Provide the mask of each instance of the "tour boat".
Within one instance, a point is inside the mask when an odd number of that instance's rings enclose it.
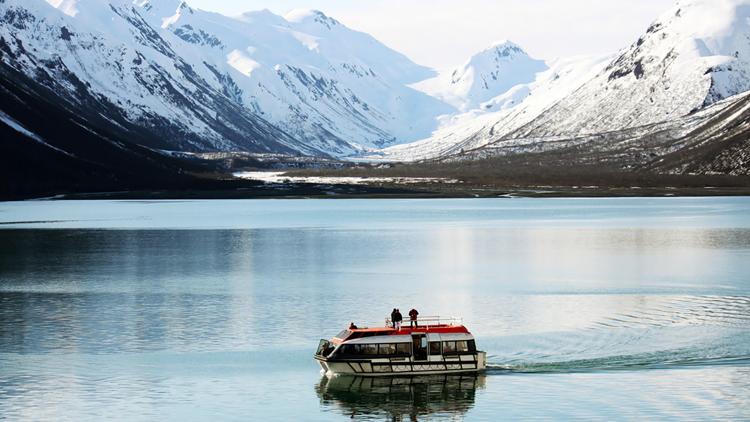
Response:
[[[474,337],[459,319],[453,318],[442,320],[438,317],[423,317],[418,320],[418,326],[412,327],[405,325],[398,329],[392,328],[388,319],[384,327],[370,328],[351,328],[342,331],[330,340],[321,339],[315,357],[325,374],[331,375],[346,374],[366,376],[447,374],[456,373],[473,373],[483,371],[486,367],[486,353],[477,350]]]

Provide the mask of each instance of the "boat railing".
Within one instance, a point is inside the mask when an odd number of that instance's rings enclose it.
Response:
[[[443,326],[459,326],[463,325],[463,318],[461,317],[449,316],[451,317],[431,316],[426,316],[422,317],[420,315],[417,319],[418,326],[426,326],[426,327],[442,325]],[[385,323],[387,327],[392,327],[392,322],[390,316],[385,319]],[[402,326],[410,325],[410,320],[407,316],[402,322]]]

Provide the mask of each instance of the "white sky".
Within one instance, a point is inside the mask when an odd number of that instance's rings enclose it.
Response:
[[[252,10],[268,9],[282,15],[294,8],[318,9],[340,21],[351,28],[369,33],[389,46],[405,54],[418,63],[438,68],[447,68],[460,65],[473,54],[502,39],[509,39],[519,44],[536,58],[547,59],[577,55],[596,55],[614,52],[631,44],[663,12],[675,4],[675,0],[348,0],[187,0],[192,7],[233,15]]]

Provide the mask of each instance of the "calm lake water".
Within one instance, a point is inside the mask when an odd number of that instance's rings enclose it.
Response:
[[[93,201],[0,203],[0,419],[17,420],[454,420],[547,419],[641,420],[645,419],[738,420],[750,419],[750,198],[656,199]],[[393,307],[419,309],[422,315],[461,315],[487,354],[491,369],[483,376],[400,379],[322,378],[312,356],[320,337],[329,338],[353,321],[361,325],[381,322]]]

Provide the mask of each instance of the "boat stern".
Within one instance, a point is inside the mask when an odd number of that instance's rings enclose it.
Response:
[[[487,355],[485,351],[477,351],[477,371],[486,371],[487,361],[486,357]]]

